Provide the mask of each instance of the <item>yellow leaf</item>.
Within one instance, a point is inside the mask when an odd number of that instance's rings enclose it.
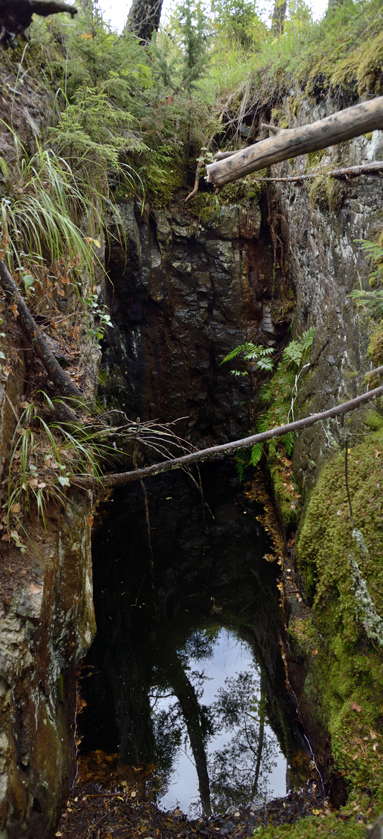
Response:
[[[312,809],[312,813],[315,815],[320,815],[320,812],[322,812],[318,809]]]

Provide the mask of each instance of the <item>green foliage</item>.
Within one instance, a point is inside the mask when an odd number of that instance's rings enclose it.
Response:
[[[364,290],[360,279],[360,288],[352,291],[350,297],[356,304],[359,308],[363,308],[373,320],[378,321],[378,323],[371,335],[368,348],[368,353],[377,367],[383,363],[383,291],[380,287],[383,277],[383,255],[382,236],[375,242],[359,240],[362,249],[366,254],[370,261],[369,284],[372,290]]]
[[[370,311],[371,315],[375,318],[380,319],[383,317],[383,289],[369,291],[362,289],[354,289],[349,296],[359,305],[361,305]]]
[[[312,327],[305,331],[300,339],[291,341],[289,345],[283,350],[283,357],[288,367],[298,370],[306,359],[307,358],[312,345],[315,334],[315,328]]]
[[[90,326],[87,331],[87,335],[90,337],[94,337],[98,340],[102,340],[108,328],[113,328],[111,317],[105,305],[100,305],[97,294],[93,293],[89,297],[83,298],[88,311],[96,322],[96,328]]]
[[[202,3],[198,0],[184,0],[178,3],[173,13],[171,22],[176,38],[177,44],[180,48],[180,59],[178,69],[180,80],[180,86],[190,94],[206,69],[208,58],[207,50],[209,21]]]
[[[260,43],[261,39],[267,32],[266,26],[259,16],[257,10],[257,3],[252,0],[212,0],[211,5],[213,16],[213,22],[214,30],[217,35],[228,39],[229,42],[238,43],[242,48],[247,49],[255,45]]]
[[[344,470],[344,453],[337,455],[323,467],[317,484],[311,496],[302,525],[297,548],[300,567],[310,587],[313,606],[308,628],[314,637],[318,655],[309,664],[313,681],[313,699],[318,717],[330,732],[336,770],[344,775],[350,788],[359,793],[367,788],[372,798],[381,790],[383,781],[381,757],[381,710],[383,698],[382,659],[377,646],[370,640],[372,621],[383,614],[383,575],[382,564],[383,550],[381,483],[382,430],[380,429],[350,450],[348,461],[348,481],[355,523],[363,538],[363,544],[357,537],[349,513]]]
[[[20,531],[28,535],[22,520],[24,513],[31,513],[35,505],[45,527],[45,512],[48,502],[53,501],[60,504],[65,500],[65,489],[70,486],[74,475],[80,473],[96,476],[100,474],[100,461],[116,451],[107,442],[111,430],[99,424],[89,423],[75,427],[47,419],[47,409],[54,413],[56,404],[44,393],[40,392],[41,401],[37,403],[26,403],[16,427],[11,443],[8,479],[7,523],[9,535],[24,552],[25,548]]]
[[[365,825],[355,823],[355,814],[350,814],[350,808],[342,808],[342,812],[332,812],[327,815],[325,819],[320,818],[322,812],[322,808],[312,808],[317,810],[316,815],[298,819],[294,824],[284,824],[276,826],[260,827],[255,830],[253,834],[253,839],[276,839],[276,835],[282,839],[326,839],[362,839],[365,835]]]
[[[261,443],[255,443],[251,449],[250,458],[250,463],[253,467],[257,466],[261,459],[263,452],[263,444]]]
[[[271,357],[275,349],[256,345],[251,342],[246,342],[232,350],[221,362],[221,364],[231,361],[240,355],[242,355],[245,362],[255,363],[257,368],[258,369],[269,373],[273,368],[274,363]],[[233,375],[247,375],[247,371],[232,370]]]
[[[34,257],[35,261],[47,258],[52,262],[66,253],[72,259],[79,257],[81,265],[89,274],[93,274],[93,254],[83,234],[73,218],[78,213],[83,213],[85,218],[95,211],[94,223],[102,224],[100,212],[83,192],[69,165],[51,149],[39,149],[36,153],[30,156],[15,137],[17,157],[12,169],[2,157],[0,161],[0,168],[5,194],[1,199],[0,207],[3,242],[2,246],[7,248],[11,263],[21,267],[21,258],[26,255]],[[25,272],[23,277],[26,288],[32,283]]]

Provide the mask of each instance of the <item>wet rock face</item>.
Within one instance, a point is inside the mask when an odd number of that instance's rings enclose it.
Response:
[[[364,373],[373,366],[367,354],[367,346],[373,325],[360,317],[348,294],[359,285],[359,277],[368,289],[368,264],[357,239],[373,240],[381,228],[381,179],[372,176],[358,178],[349,182],[328,180],[310,191],[310,181],[303,184],[276,184],[281,224],[291,282],[295,288],[296,302],[295,333],[298,338],[310,325],[316,328],[310,370],[301,377],[297,404],[300,417],[324,410],[354,397],[365,390]],[[273,168],[273,176],[284,176],[329,168],[340,168],[383,159],[383,131],[377,131],[325,150],[309,160],[305,155],[297,159],[292,168],[287,161]],[[298,433],[294,448],[294,468],[301,485],[312,486],[319,466],[330,453],[329,442],[324,428],[317,425]],[[294,117],[289,118],[289,127],[295,127],[325,117],[338,108],[333,104],[324,101],[318,108],[303,99]],[[352,418],[354,425],[358,418],[355,413]]]
[[[5,601],[1,611],[0,636],[0,837],[10,839],[45,839],[51,835],[74,778],[76,767],[75,739],[76,673],[78,664],[90,645],[95,633],[95,625],[92,594],[92,572],[90,546],[90,528],[83,525],[88,509],[82,497],[73,496],[58,526],[52,523],[56,519],[48,517],[48,531],[41,545],[41,560],[25,576],[21,575],[11,597]]]
[[[197,441],[233,439],[251,427],[251,402],[256,381],[230,376],[230,365],[219,365],[229,351],[245,341],[273,343],[278,337],[270,313],[272,290],[272,251],[269,246],[267,230],[261,233],[262,215],[258,202],[247,208],[241,205],[223,205],[219,216],[204,222],[194,218],[179,197],[169,209],[144,213],[132,202],[120,207],[127,244],[112,240],[108,269],[111,280],[109,299],[114,325],[104,352],[105,383],[103,387],[104,396],[118,404],[132,418],[169,420],[187,416],[182,432]]]

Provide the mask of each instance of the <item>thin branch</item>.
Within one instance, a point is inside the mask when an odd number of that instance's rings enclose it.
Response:
[[[187,466],[194,463],[221,458],[226,455],[230,455],[241,449],[252,447],[256,443],[260,443],[310,426],[318,422],[341,415],[357,408],[376,398],[383,396],[383,384],[373,390],[367,392],[349,401],[329,409],[323,412],[314,414],[300,420],[254,435],[235,441],[207,448],[161,463],[129,472],[110,474],[97,479],[90,476],[74,476],[71,481],[74,485],[85,488],[93,487],[99,484],[110,487],[125,484]]]
[[[276,135],[276,134],[280,133],[283,129],[282,129],[277,126],[275,126],[270,124],[260,123],[260,127],[266,129],[271,133]]]
[[[283,182],[292,183],[307,180],[313,180],[321,176],[334,178],[338,179],[349,180],[362,175],[373,175],[382,171],[383,171],[383,161],[374,161],[369,164],[355,166],[327,171],[321,171],[311,174],[286,177],[262,178],[261,181],[270,182]]]
[[[83,395],[68,375],[61,367],[53,354],[18,289],[17,286],[4,262],[0,261],[0,284],[9,299],[14,301],[17,307],[21,325],[31,344],[35,353],[39,358],[43,364],[51,380],[65,397],[83,398]]]

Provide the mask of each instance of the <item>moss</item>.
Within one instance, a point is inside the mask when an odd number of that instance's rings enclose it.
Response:
[[[308,192],[311,201],[315,204],[323,211],[338,213],[342,206],[347,191],[343,183],[335,179],[321,174],[313,180],[309,187]]]
[[[265,186],[261,180],[266,174],[266,169],[260,170],[255,174],[233,182],[225,186],[221,196],[221,200],[230,203],[235,203],[237,202],[247,204],[249,200],[260,196]]]
[[[358,64],[356,76],[358,82],[359,94],[362,95],[367,93],[380,95],[383,91],[383,32],[379,32],[375,37],[365,41],[364,47],[361,58]]]
[[[327,148],[314,152],[309,152],[306,157],[306,169],[307,169],[319,166],[322,159],[328,152]]]
[[[266,445],[266,453],[267,467],[272,483],[274,498],[285,527],[288,531],[296,525],[300,499],[292,472],[290,457],[293,445],[293,434],[288,434],[283,437],[271,440]],[[279,364],[272,378],[262,389],[261,398],[265,406],[265,410],[259,418],[257,424],[258,431],[263,431],[276,426],[282,425],[287,422],[290,407],[295,375],[283,359]]]
[[[297,523],[297,511],[298,507],[297,500],[299,497],[291,473],[287,477],[286,472],[286,458],[280,452],[276,452],[275,457],[270,457],[269,451],[268,460],[269,472],[272,482],[274,496],[276,503],[284,524],[287,530],[291,530]]]
[[[377,327],[371,336],[368,348],[368,353],[370,357],[373,361],[376,366],[379,366],[383,364],[383,319]]]
[[[214,216],[218,215],[220,210],[220,204],[219,199],[214,193],[207,193],[199,192],[189,204],[189,211],[190,215],[204,222],[208,222],[214,218]]]
[[[306,685],[318,699],[317,707],[323,724],[330,733],[336,769],[343,774],[350,788],[358,793],[368,790],[373,798],[383,786],[383,767],[381,759],[383,744],[383,657],[379,646],[370,640],[368,603],[359,598],[352,559],[357,563],[358,573],[365,583],[367,592],[378,615],[383,615],[383,522],[382,518],[383,458],[383,432],[381,428],[350,450],[348,458],[349,487],[355,525],[362,532],[368,554],[360,549],[349,513],[344,474],[344,452],[337,455],[323,468],[308,505],[297,546],[299,564],[313,599],[311,617],[299,635],[290,630],[295,642],[306,656],[310,678]],[[317,655],[313,658],[306,655],[311,638],[315,640]]]
[[[299,819],[293,824],[278,825],[277,827],[271,825],[265,828],[260,827],[255,830],[253,835],[255,839],[275,839],[275,837],[288,837],[288,839],[318,839],[319,836],[325,839],[356,839],[364,837],[365,833],[365,826],[360,824],[355,824],[355,814],[345,811],[345,807],[341,813],[331,813],[320,808],[313,808],[314,816]]]

